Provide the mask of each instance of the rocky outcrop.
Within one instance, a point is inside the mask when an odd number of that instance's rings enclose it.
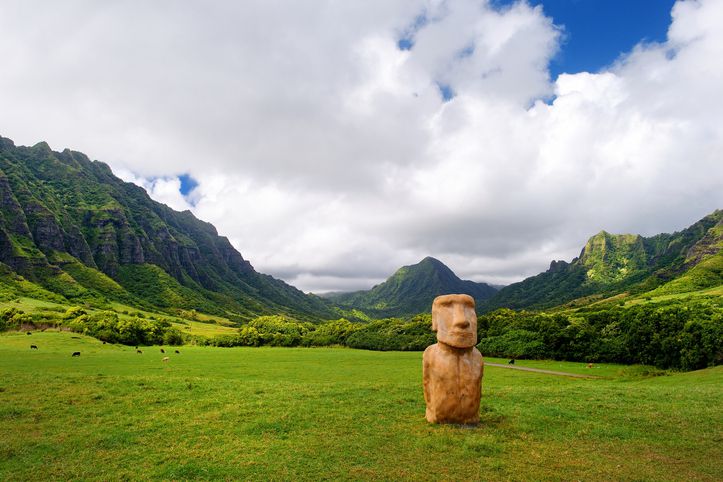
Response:
[[[0,218],[4,227],[22,236],[30,236],[30,232],[24,212],[14,195],[7,177],[4,172],[0,169],[0,207],[2,214],[2,218]]]
[[[79,227],[75,225],[71,225],[66,233],[64,237],[65,243],[65,250],[86,265],[93,268],[97,268],[91,249],[83,235]]]
[[[35,244],[44,252],[49,252],[53,250],[59,251],[63,251],[65,247],[64,238],[64,233],[56,221],[55,216],[50,211],[37,201],[34,200],[26,204],[24,210]]]
[[[563,260],[552,260],[549,269],[546,271],[550,273],[555,273],[564,271],[569,265],[570,264]]]
[[[714,227],[708,230],[703,238],[692,246],[686,253],[686,258],[685,262],[686,266],[691,266],[696,264],[706,257],[713,256],[723,250],[723,219],[721,219]]]

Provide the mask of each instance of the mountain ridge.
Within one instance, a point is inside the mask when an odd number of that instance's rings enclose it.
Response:
[[[723,282],[718,266],[723,255],[723,210],[718,209],[687,228],[671,234],[663,233],[648,237],[637,234],[611,234],[603,230],[589,238],[579,256],[570,261],[552,261],[548,270],[501,289],[481,306],[481,311],[489,311],[496,308],[529,309],[541,309],[561,305],[572,300],[592,295],[610,296],[624,292],[639,293],[662,289],[665,285],[683,277],[698,265],[705,263],[695,274],[696,281],[687,280],[699,288],[714,286]],[[679,289],[684,289],[679,281]]]
[[[107,164],[90,160],[85,154],[67,149],[56,153],[44,141],[31,147],[16,147],[10,139],[0,137],[0,259],[4,272],[17,273],[23,280],[4,280],[6,291],[17,291],[22,283],[28,282],[63,298],[99,302],[111,300],[126,302],[133,301],[164,309],[196,309],[241,320],[264,314],[288,314],[303,319],[328,319],[336,315],[327,303],[315,296],[305,294],[282,281],[255,271],[252,265],[211,224],[198,219],[189,211],[179,212],[151,199],[143,188],[116,178]]]

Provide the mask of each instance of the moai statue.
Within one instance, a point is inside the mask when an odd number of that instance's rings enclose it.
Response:
[[[423,382],[427,421],[433,423],[475,424],[479,422],[479,409],[481,394],[481,381],[483,374],[483,361],[481,353],[476,349],[477,337],[477,320],[474,300],[471,296],[460,294],[452,294],[435,297],[432,307],[432,329],[437,332],[437,343],[428,347],[423,354]]]

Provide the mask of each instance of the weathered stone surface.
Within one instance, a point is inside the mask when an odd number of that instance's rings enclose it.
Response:
[[[477,320],[472,296],[455,294],[435,297],[432,308],[432,327],[437,333],[438,343],[426,348],[423,357],[423,383],[426,406],[426,419],[432,423],[446,423],[475,424],[479,422],[479,407],[481,395],[481,382],[483,374],[483,357],[475,347],[477,340]]]
[[[30,232],[25,214],[13,193],[12,189],[4,172],[0,169],[0,208],[3,214],[3,223],[9,230],[22,236],[30,236]]]
[[[66,250],[72,255],[83,262],[85,264],[93,268],[97,268],[91,250],[80,229],[75,225],[71,225],[65,237]]]

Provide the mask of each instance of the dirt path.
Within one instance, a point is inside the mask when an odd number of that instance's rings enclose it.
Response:
[[[518,370],[547,374],[551,375],[564,376],[578,378],[591,378],[589,379],[602,378],[600,377],[591,375],[579,374],[572,373],[547,370],[506,364],[501,364],[485,362],[484,365],[502,368],[506,368]]]

